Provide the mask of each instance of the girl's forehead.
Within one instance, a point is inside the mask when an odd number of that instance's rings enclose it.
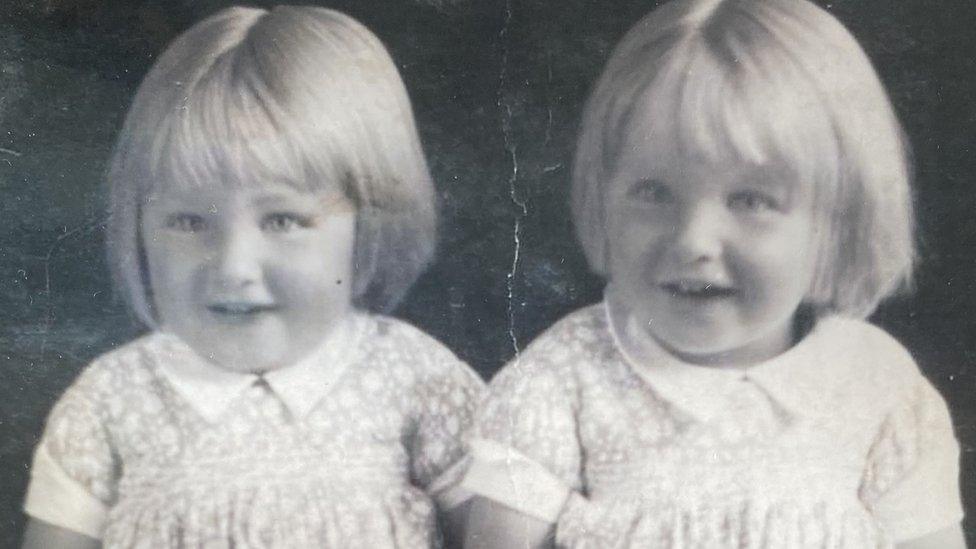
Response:
[[[151,178],[146,194],[209,193],[226,194],[247,190],[251,192],[336,192],[344,187],[336,165],[317,166],[324,163],[301,158],[291,150],[281,154],[267,154],[266,158],[244,154],[225,144],[213,146],[206,155],[187,154],[180,146],[171,149],[168,159],[155,170],[155,177]]]
[[[770,73],[765,65],[778,66],[779,56],[765,64],[759,62],[731,64],[700,43],[680,51],[667,61],[653,78],[639,83],[630,95],[619,95],[618,117],[612,120],[614,141],[611,160],[633,162],[635,158],[665,166],[693,162],[764,167],[793,172],[803,179],[834,178],[840,163],[839,147],[831,109],[812,88],[808,77],[800,70],[786,66]]]
[[[661,175],[714,170],[745,172],[790,172],[790,162],[768,151],[743,151],[731,144],[725,135],[708,135],[700,131],[693,135],[688,135],[696,130],[679,129],[667,120],[656,124],[632,124],[624,128],[620,147],[613,166],[615,172],[639,171],[650,172]]]
[[[635,180],[650,178],[659,179],[669,183],[678,184],[691,182],[698,183],[722,182],[745,183],[752,185],[771,187],[806,187],[803,183],[804,179],[792,165],[774,158],[767,161],[757,162],[732,156],[717,158],[708,158],[699,154],[688,154],[669,148],[661,148],[650,145],[629,149],[621,156],[612,178],[619,184],[626,184]]]
[[[266,182],[249,184],[198,186],[163,186],[153,190],[147,197],[147,203],[152,204],[198,205],[238,203],[258,207],[269,207],[289,205],[332,203],[336,204],[348,202],[347,196],[337,188],[329,187],[318,189],[308,189],[284,182]]]
[[[806,185],[836,180],[840,162],[835,136],[821,119],[807,123],[804,115],[782,114],[787,120],[770,120],[771,114],[756,114],[752,116],[740,116],[736,109],[725,109],[702,107],[696,116],[662,112],[658,107],[647,113],[637,109],[632,118],[621,125],[618,147],[609,167],[611,175],[679,176],[697,173],[731,172],[762,181],[774,180]]]

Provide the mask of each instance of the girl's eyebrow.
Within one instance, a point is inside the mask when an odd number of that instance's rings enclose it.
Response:
[[[740,182],[744,184],[755,184],[763,187],[776,188],[784,188],[790,190],[794,189],[798,181],[797,177],[792,171],[777,166],[761,165],[741,172]]]
[[[262,194],[255,197],[251,200],[251,204],[258,206],[292,205],[297,203],[285,194]],[[304,201],[298,203],[304,205]]]
[[[154,206],[160,206],[169,208],[186,209],[205,209],[210,207],[210,203],[205,199],[197,196],[167,193],[158,195],[150,195],[145,205]]]
[[[803,196],[807,196],[809,192],[806,185],[803,185],[796,173],[786,168],[775,166],[758,166],[754,169],[748,170],[742,173],[739,179],[739,185],[759,189],[763,192],[769,193],[781,201],[784,206],[792,204]]]
[[[270,192],[256,197],[252,200],[252,205],[265,208],[284,207],[295,209],[309,209],[317,206],[329,209],[352,209],[346,196],[339,192],[317,193],[301,193],[297,196],[287,193]]]

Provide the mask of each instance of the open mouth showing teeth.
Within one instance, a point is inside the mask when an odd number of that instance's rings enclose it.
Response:
[[[700,298],[720,298],[729,297],[735,294],[735,289],[724,286],[720,286],[709,283],[697,282],[672,282],[663,284],[661,287],[672,295],[677,297]]]
[[[271,305],[242,303],[218,303],[207,306],[208,310],[219,315],[236,316],[245,316],[252,315],[273,310],[275,308]]]

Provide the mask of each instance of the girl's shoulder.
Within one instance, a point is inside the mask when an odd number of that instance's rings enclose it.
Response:
[[[559,385],[566,385],[590,375],[599,375],[610,362],[619,362],[619,357],[610,334],[604,304],[598,303],[574,311],[563,317],[533,340],[527,347],[498,372],[492,382],[492,386],[509,385],[515,383],[545,385],[545,379],[558,380]]]
[[[128,402],[142,402],[158,391],[158,372],[156,365],[159,359],[167,353],[168,338],[160,334],[150,333],[101,354],[84,367],[57,400],[49,416],[49,424],[55,424],[65,419],[85,415],[78,410],[92,410],[92,417],[108,418],[122,409],[118,404]]]
[[[383,315],[360,313],[355,320],[357,327],[360,355],[363,362],[383,367],[407,367],[415,373],[430,375],[461,375],[476,379],[481,383],[480,378],[443,343],[405,320]]]
[[[173,337],[157,332],[151,332],[103,353],[91,361],[80,373],[72,386],[92,390],[108,390],[113,391],[121,387],[136,387],[153,382],[155,375],[155,366],[159,360],[176,352],[177,342],[173,341]]]
[[[540,348],[567,345],[576,349],[586,349],[591,351],[602,348],[612,341],[609,331],[605,304],[601,302],[575,310],[557,321],[534,340],[526,350],[528,354]]]
[[[827,375],[842,381],[850,398],[860,402],[870,402],[883,409],[909,398],[921,387],[930,385],[909,351],[894,337],[882,328],[863,320],[843,317],[828,317],[820,321],[817,329],[821,334],[817,350],[819,364],[825,368]]]
[[[823,334],[821,347],[827,348],[841,355],[845,362],[853,362],[861,365],[859,369],[868,373],[873,377],[889,375],[897,379],[912,379],[921,375],[919,368],[911,354],[898,340],[882,328],[864,320],[837,316],[821,319],[818,328]]]
[[[454,355],[446,346],[430,335],[407,321],[386,315],[359,313],[354,320],[360,343],[368,353],[374,353],[404,355]]]

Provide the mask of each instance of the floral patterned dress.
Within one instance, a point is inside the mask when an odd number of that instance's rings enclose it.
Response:
[[[156,332],[100,357],[83,372],[53,409],[37,451],[25,508],[32,517],[100,539],[106,547],[264,547],[419,548],[439,545],[435,502],[445,507],[458,503],[457,462],[465,454],[465,436],[482,389],[482,380],[439,343],[406,324],[392,319],[356,314],[329,338],[321,351],[299,364],[258,377],[215,369],[174,336]]]
[[[558,547],[765,548],[853,548],[884,547],[951,526],[963,517],[958,486],[958,448],[944,401],[924,377],[906,351],[886,333],[860,320],[822,318],[796,346],[772,360],[741,371],[682,364],[642,334],[631,319],[602,304],[580,310],[557,323],[493,380],[472,439],[472,463],[461,486],[523,513],[554,524]]]

